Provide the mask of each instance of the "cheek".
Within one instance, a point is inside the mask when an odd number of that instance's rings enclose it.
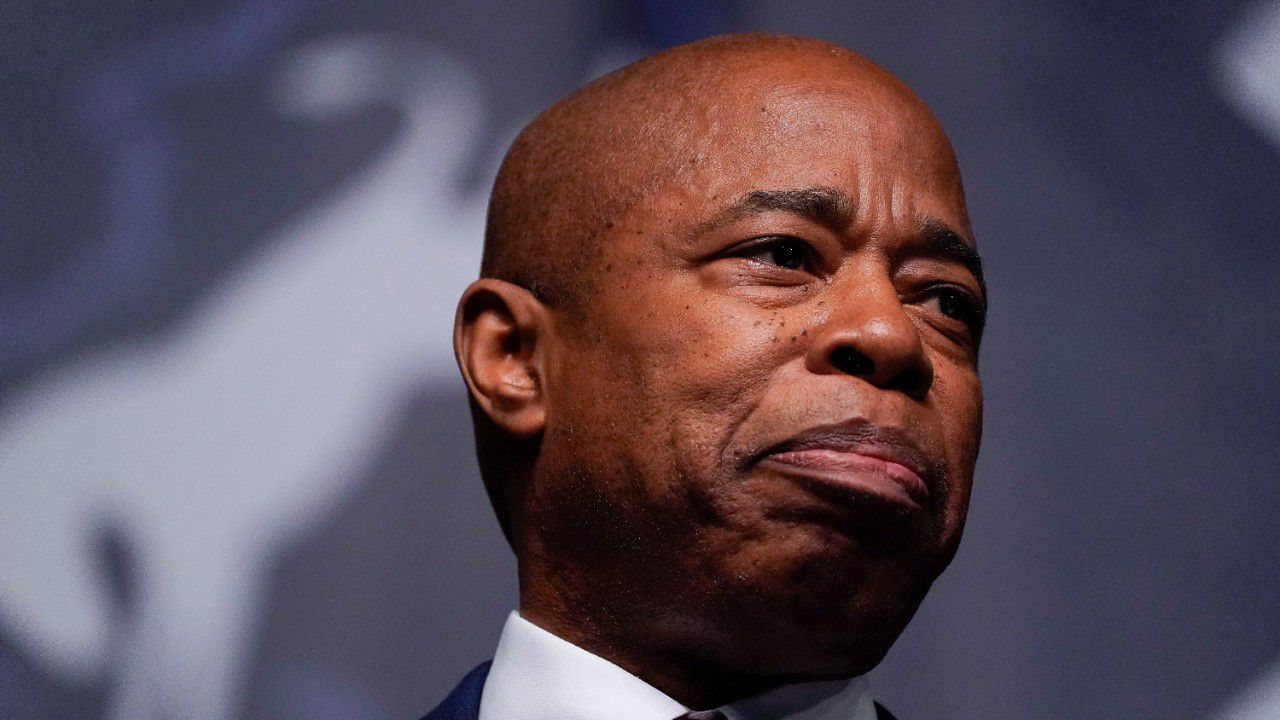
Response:
[[[622,316],[623,322],[612,325],[600,351],[609,355],[622,376],[617,381],[628,386],[635,422],[631,424],[636,436],[645,440],[653,459],[664,458],[666,467],[652,469],[678,485],[706,486],[723,475],[724,450],[733,433],[757,406],[774,373],[797,348],[787,332],[787,321],[779,314],[746,307],[731,298],[700,293],[696,287],[667,287],[662,291],[635,298],[632,306],[646,309]],[[671,492],[683,491],[681,487],[670,487]]]
[[[772,339],[779,335],[775,326],[783,320],[766,316],[742,302],[704,285],[697,273],[661,268],[626,278],[600,298],[601,334],[598,351],[609,355],[644,387],[686,405],[712,401],[720,394],[733,396],[739,383],[733,380],[744,372],[758,376]]]
[[[706,426],[705,431],[723,435],[729,433],[756,403],[779,366],[786,361],[780,320],[734,307],[717,307],[729,304],[722,301],[710,306],[704,302],[698,313],[690,306],[682,307],[678,325],[657,352],[649,354],[646,366],[640,370],[646,384],[668,399],[677,416]]]
[[[982,432],[982,392],[980,380],[971,369],[948,365],[935,375],[935,396],[942,436],[945,444],[948,468],[953,487],[948,510],[953,524],[963,521],[967,509]]]

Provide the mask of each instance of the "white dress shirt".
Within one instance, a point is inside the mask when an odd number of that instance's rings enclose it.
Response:
[[[504,626],[480,702],[479,720],[674,720],[690,709],[618,666],[572,644],[520,617],[513,611]],[[786,685],[718,709],[731,720],[875,720],[875,711],[866,679],[862,676],[847,680]]]

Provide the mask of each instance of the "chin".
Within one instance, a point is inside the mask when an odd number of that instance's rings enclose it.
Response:
[[[865,674],[880,663],[913,616],[918,603],[895,603],[890,606],[867,608],[855,618],[824,623],[819,626],[790,624],[777,626],[773,632],[755,626],[752,631],[754,637],[746,644],[732,643],[739,648],[736,658],[727,658],[724,667],[733,668],[744,675],[784,677],[784,682],[798,682],[847,678]]]
[[[758,573],[738,575],[723,586],[734,586],[738,598],[725,606],[734,617],[725,617],[727,626],[739,628],[738,641],[728,645],[737,648],[742,670],[801,679],[843,678],[863,674],[878,665],[910,621],[941,569],[932,559],[911,554],[869,555],[849,546],[836,553],[829,544],[819,555],[800,555],[753,563]]]

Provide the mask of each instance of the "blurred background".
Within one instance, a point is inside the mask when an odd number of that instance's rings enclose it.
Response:
[[[448,346],[454,300],[477,271],[487,189],[506,144],[539,109],[596,75],[657,49],[720,31],[775,30],[822,37],[868,54],[914,87],[948,128],[961,162],[994,303],[983,359],[988,421],[967,535],[958,557],[872,680],[878,696],[902,718],[1280,718],[1280,331],[1280,0],[777,3],[738,0],[527,3],[279,0],[200,2],[61,0],[8,3],[0,14],[0,719],[119,720],[408,720],[426,711],[491,650],[514,597],[514,564],[487,507],[474,462],[465,398]]]

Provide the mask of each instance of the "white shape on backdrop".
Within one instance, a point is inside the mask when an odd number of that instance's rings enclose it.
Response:
[[[1272,0],[1255,5],[1235,26],[1221,46],[1218,58],[1219,79],[1225,95],[1244,119],[1280,151],[1280,2]],[[1280,717],[1280,660],[1276,660],[1213,715],[1214,720],[1274,720]]]
[[[1245,15],[1221,45],[1218,57],[1219,81],[1227,98],[1246,121],[1280,150],[1280,3],[1272,0],[1258,5]]]
[[[285,111],[315,118],[376,102],[401,110],[403,131],[368,167],[328,197],[305,209],[213,289],[184,319],[158,338],[92,355],[20,389],[0,421],[0,621],[26,654],[51,671],[77,682],[110,681],[110,720],[227,720],[236,711],[263,608],[266,574],[278,550],[314,526],[341,501],[390,430],[400,403],[424,382],[458,383],[451,352],[451,328],[455,299],[478,270],[485,195],[459,196],[452,183],[469,157],[482,107],[478,82],[454,60],[420,45],[361,37],[305,47],[282,72],[279,99]],[[119,529],[136,563],[129,613],[118,614],[93,541],[103,523]]]
[[[1233,696],[1226,705],[1213,716],[1214,720],[1275,720],[1280,717],[1280,661],[1276,661],[1246,687]]]

